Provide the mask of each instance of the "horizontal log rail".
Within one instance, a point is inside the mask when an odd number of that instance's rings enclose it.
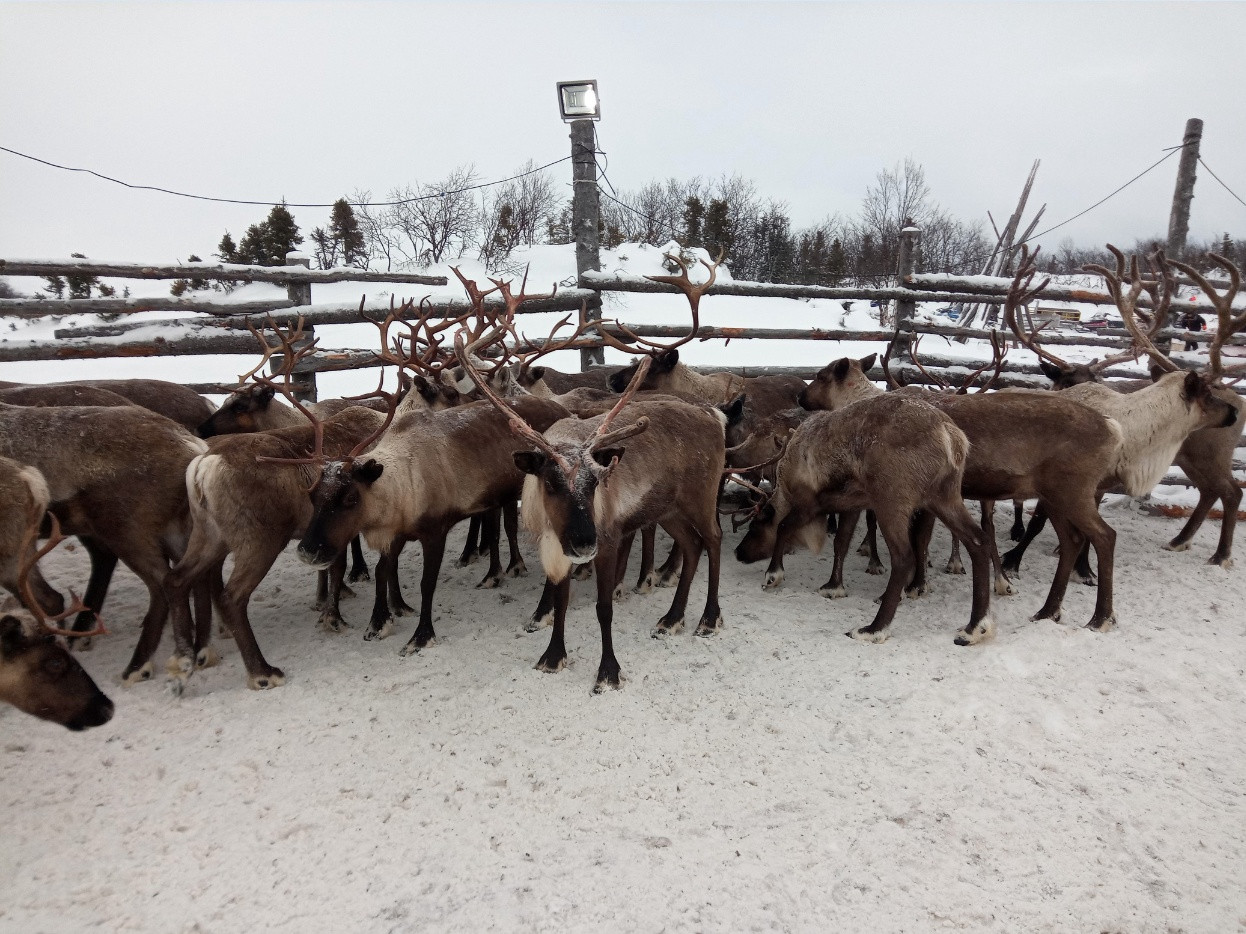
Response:
[[[916,291],[943,294],[950,292],[969,294],[977,297],[968,300],[984,304],[987,296],[1000,297],[1006,294],[1012,283],[1012,278],[985,276],[959,276],[948,274],[914,274],[904,278],[903,284]],[[1051,300],[1090,303],[1100,305],[1116,305],[1112,297],[1104,292],[1078,287],[1049,284],[1036,295],[1035,300]],[[1181,300],[1180,307],[1184,310],[1195,309],[1203,313],[1215,313],[1214,306],[1204,296],[1196,296],[1194,301]],[[1150,296],[1143,292],[1138,301],[1139,306],[1150,307],[1151,303]],[[1234,304],[1234,310],[1246,310],[1246,296],[1241,296]],[[941,300],[928,298],[918,300]]]
[[[333,283],[346,281],[403,283],[442,286],[448,285],[447,277],[397,272],[375,272],[343,267],[325,270],[313,270],[300,266],[269,266],[217,263],[154,264],[115,262],[98,262],[87,259],[0,259],[0,276],[44,276],[55,275],[96,276],[142,279],[193,279],[291,284]]]
[[[49,300],[45,299],[0,299],[0,317],[31,319],[82,314],[125,315],[151,311],[183,311],[222,316],[256,314],[295,306],[289,299],[278,299],[230,303],[198,301],[185,299],[156,297],[149,298]]]

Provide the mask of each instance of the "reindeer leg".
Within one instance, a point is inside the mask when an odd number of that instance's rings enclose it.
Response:
[[[525,632],[535,632],[544,627],[552,624],[554,617],[554,609],[556,597],[556,585],[547,578],[537,608],[529,621],[525,626]]]
[[[337,633],[350,626],[342,617],[340,611],[340,599],[346,589],[343,583],[346,573],[347,556],[344,552],[335,559],[326,573],[328,579],[325,599],[322,604],[318,625],[323,631]]]
[[[570,585],[570,575],[557,583],[547,580],[546,589],[551,595],[553,608],[553,625],[550,643],[535,666],[537,670],[552,673],[562,670],[567,664],[567,655],[564,638],[565,619],[569,601]],[[543,594],[542,603],[546,599]]]
[[[641,565],[637,583],[633,589],[633,593],[642,594],[651,593],[655,585],[654,556],[656,537],[656,525],[648,525],[641,530],[642,549],[641,554]]]
[[[849,637],[861,642],[882,643],[888,638],[890,625],[901,600],[906,584],[913,580],[918,565],[910,539],[911,516],[900,514],[887,514],[880,517],[879,526],[889,551],[891,563],[891,572],[875,618],[869,625],[846,633]]]
[[[502,575],[502,569],[500,559],[500,509],[494,508],[481,514],[481,529],[480,540],[482,547],[487,547],[489,556],[489,566],[484,578],[476,585],[478,589],[494,589],[499,586]]]
[[[374,574],[375,592],[374,606],[368,626],[363,637],[366,642],[385,638],[393,633],[394,625],[389,603],[390,578],[396,563],[394,551],[399,545],[396,539],[379,556]]]
[[[213,606],[222,571],[219,563],[196,581],[192,588],[194,603],[194,638],[195,668],[200,669],[216,666],[220,661],[220,655],[211,644],[213,615]]]
[[[845,597],[848,592],[843,582],[843,571],[847,554],[851,546],[851,541],[861,514],[861,510],[851,510],[839,513],[835,531],[833,566],[831,577],[826,584],[819,588],[818,593],[829,599]]]
[[[511,500],[503,504],[502,511],[504,528],[508,543],[510,558],[506,572],[506,576],[517,578],[527,576],[528,571],[519,548],[518,533],[518,509],[516,500]]]
[[[813,520],[814,513],[804,513],[793,510],[777,526],[771,560],[768,567],[762,590],[777,589],[783,582],[785,575],[783,558],[791,547],[793,538],[803,526]]]
[[[435,634],[432,621],[432,606],[438,577],[443,559],[446,541],[446,530],[421,538],[423,554],[423,570],[421,580],[421,602],[419,623],[415,633],[399,653],[404,656],[415,653],[435,643]]]
[[[1099,575],[1099,581],[1094,612],[1087,628],[1097,632],[1108,632],[1116,625],[1113,603],[1114,552],[1116,532],[1102,519],[1097,510],[1093,510],[1079,527],[1081,534],[1085,536],[1096,550]]]
[[[651,633],[654,639],[677,633],[683,628],[688,596],[702,549],[702,543],[700,537],[691,526],[681,519],[680,523],[662,526],[675,540],[683,557],[683,565],[671,608],[659,621]]]
[[[708,516],[703,518],[695,529],[707,554],[708,573],[706,606],[694,634],[703,637],[711,636],[722,630],[723,624],[719,596],[722,532],[716,510],[716,502],[710,502]]]
[[[248,686],[255,690],[270,689],[284,684],[284,672],[266,661],[255,637],[249,618],[249,603],[250,597],[269,571],[286,544],[286,537],[277,542],[248,542],[235,553],[233,569],[221,598],[224,619],[232,634],[246,667]]]
[[[624,581],[628,564],[630,559],[630,552],[634,543],[635,533],[631,533],[621,539],[616,553],[617,557],[614,575],[613,600],[620,602],[626,598],[624,587]]]
[[[1050,619],[1057,622],[1062,618],[1062,603],[1077,553],[1083,541],[1083,536],[1075,531],[1068,519],[1061,516],[1058,520],[1054,514],[1049,517],[1059,540],[1059,553],[1056,572],[1047,598],[1037,613],[1032,616],[1030,620]]]
[[[960,496],[959,483],[955,483],[955,488],[947,490],[942,502],[932,508],[957,539],[963,542],[969,556],[973,573],[971,614],[969,623],[956,634],[955,643],[962,646],[976,644],[989,638],[995,633],[995,624],[990,614],[990,587],[989,578],[993,567],[987,544],[987,534],[977,529]]]
[[[391,546],[390,556],[391,560],[387,565],[388,574],[387,583],[388,605],[395,616],[402,617],[413,614],[415,610],[403,599],[400,589],[398,573],[399,558],[408,540],[400,537],[395,539]]]
[[[944,569],[944,574],[955,575],[962,575],[966,573],[961,557],[960,539],[953,534],[951,553]]]
[[[353,583],[361,581],[371,581],[371,575],[363,551],[361,537],[357,535],[352,538],[351,545],[351,565],[348,580]]]
[[[904,589],[904,594],[910,598],[917,598],[929,592],[927,574],[929,546],[936,520],[935,514],[928,508],[916,512],[910,520],[909,542],[914,558],[914,566],[911,580]]]
[[[1024,509],[1024,500],[1013,500],[1014,516],[1014,520],[1010,530],[1010,541],[1019,542],[1024,536],[1025,532]]]
[[[1090,566],[1089,557],[1090,541],[1086,540],[1077,554],[1073,573],[1079,582],[1088,586],[1096,586],[1095,575]]]
[[[475,562],[480,554],[478,545],[481,527],[481,518],[478,514],[470,517],[467,539],[462,552],[456,562],[456,566],[465,567]]]
[[[996,594],[1003,596],[1011,595],[1015,592],[1011,582],[1004,572],[998,549],[995,522],[995,500],[982,500],[981,505],[981,525],[983,537],[994,572],[994,587]]]
[[[600,693],[607,688],[620,689],[623,680],[619,664],[613,649],[612,633],[613,603],[618,566],[621,559],[616,548],[599,546],[598,554],[594,560],[597,589],[596,611],[601,635],[601,658],[593,692]]]
[[[1026,528],[1023,536],[1017,545],[1002,556],[1001,572],[1009,577],[1018,576],[1021,561],[1027,548],[1043,529],[1046,523],[1048,515],[1046,505],[1041,499],[1037,504],[1032,518]]]
[[[877,545],[877,520],[873,510],[865,510],[867,531],[863,544],[866,548],[869,559],[866,570],[866,574],[877,575],[885,574],[885,569],[881,561]]]
[[[665,588],[673,586],[676,581],[677,570],[681,565],[681,559],[678,542],[672,544],[671,550],[666,559],[656,572],[656,586]]]
[[[96,615],[100,613],[118,561],[117,555],[99,540],[91,536],[77,536],[89,555],[91,568],[89,580],[82,602],[90,610],[78,613],[70,628],[76,631],[87,631],[95,626]],[[70,647],[82,651],[90,649],[92,642],[91,637],[76,637],[68,640]]]

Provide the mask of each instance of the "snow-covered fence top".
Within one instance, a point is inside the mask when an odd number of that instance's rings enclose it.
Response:
[[[220,263],[150,264],[122,262],[103,262],[86,259],[0,259],[0,276],[47,276],[52,275],[101,276],[141,279],[197,279],[271,283],[288,285],[297,284],[332,283],[347,281],[404,283],[443,286],[448,283],[446,277],[393,272],[371,272],[348,267],[314,271],[297,264],[279,267]]]

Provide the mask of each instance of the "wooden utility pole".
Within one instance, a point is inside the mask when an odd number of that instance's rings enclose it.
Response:
[[[1203,127],[1203,120],[1191,117],[1186,123],[1181,156],[1170,215],[1166,247],[1167,256],[1182,260],[1185,249],[1189,226],[1190,207],[1192,202]]]
[[[600,248],[599,239],[600,209],[595,156],[596,152],[594,121],[586,119],[570,122],[571,134],[573,174],[573,202],[572,215],[576,249],[577,275],[600,270]],[[581,366],[584,371],[594,365],[604,365],[604,349],[598,348],[581,349]],[[591,320],[601,320],[601,300],[599,295],[587,303],[586,317]],[[590,329],[584,336],[596,336],[596,329]]]
[[[317,402],[317,390],[315,372],[307,372],[293,375],[291,381],[291,390],[299,400],[307,402]],[[290,283],[287,287],[289,301],[295,306],[306,306],[311,304],[311,282],[304,283]],[[286,256],[286,265],[309,268],[310,260],[301,254],[292,253]],[[308,325],[304,330],[304,339],[300,346],[315,340],[314,328]],[[271,364],[274,373],[281,364],[275,358]]]
[[[920,240],[920,229],[913,226],[907,226],[900,231],[898,256],[897,287],[904,288],[906,278],[916,272],[916,261]],[[908,362],[912,360],[910,351],[916,302],[912,300],[901,299],[896,302],[896,335],[895,352],[901,354]]]

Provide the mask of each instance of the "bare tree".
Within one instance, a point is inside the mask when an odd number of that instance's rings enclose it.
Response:
[[[466,190],[477,183],[474,165],[457,167],[440,182],[420,184],[414,192],[408,187],[405,194],[390,200],[405,202],[394,206],[394,219],[415,252],[414,259],[422,264],[434,264],[449,256],[459,257],[475,238],[478,230],[478,216],[473,193]]]
[[[564,204],[554,180],[544,171],[536,172],[534,161],[530,159],[519,169],[520,177],[482,194],[478,232],[481,259],[488,264],[504,259],[512,250],[521,245],[533,246],[546,233],[551,218],[555,218]]]

